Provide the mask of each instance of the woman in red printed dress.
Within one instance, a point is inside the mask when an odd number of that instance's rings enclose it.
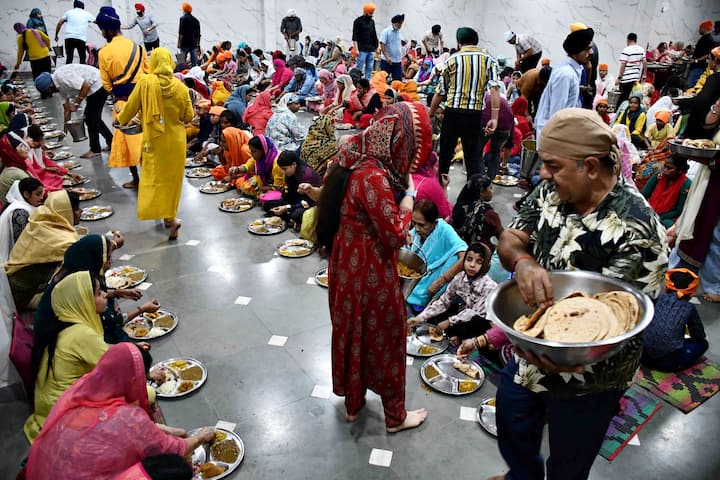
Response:
[[[387,432],[395,432],[420,425],[428,414],[424,408],[408,412],[405,408],[406,309],[397,270],[398,250],[405,242],[410,223],[415,193],[409,173],[426,160],[431,149],[431,129],[426,107],[418,103],[403,102],[384,108],[366,130],[352,137],[343,144],[334,168],[326,180],[319,204],[318,242],[331,251],[329,266],[329,299],[332,324],[332,368],[334,393],[345,397],[346,419],[353,422],[365,403],[365,393],[368,388],[381,396],[383,402]]]

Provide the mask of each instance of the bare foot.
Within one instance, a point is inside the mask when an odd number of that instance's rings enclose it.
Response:
[[[178,232],[182,224],[180,220],[181,219],[175,219],[171,221],[170,230],[168,239],[171,241],[177,240],[178,236]]]
[[[420,409],[411,411],[407,411],[406,417],[402,424],[397,427],[387,428],[387,433],[396,433],[405,430],[415,428],[422,424],[425,420],[428,413],[426,409],[422,408]]]
[[[138,184],[136,182],[132,181],[131,181],[123,184],[122,187],[126,189],[131,189],[135,190],[138,188]]]
[[[355,422],[357,419],[358,415],[351,415],[346,412],[345,415],[346,421],[350,423]]]
[[[704,293],[702,298],[706,301],[713,303],[720,303],[720,295],[717,295],[708,293]]]
[[[488,480],[503,480],[505,479],[505,475],[496,475],[498,476],[489,477]]]
[[[94,158],[102,155],[101,154],[100,152],[96,152],[89,151],[85,153],[79,156],[81,158],[85,159]]]

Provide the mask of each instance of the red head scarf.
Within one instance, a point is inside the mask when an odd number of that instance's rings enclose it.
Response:
[[[398,192],[406,188],[406,174],[415,170],[426,162],[431,150],[431,126],[426,107],[419,102],[401,102],[382,109],[367,129],[353,136],[342,145],[338,158],[338,164],[343,167],[352,170],[363,164],[384,169],[388,174],[391,185]]]
[[[120,409],[136,405],[141,410],[140,414],[151,418],[143,359],[138,347],[130,343],[120,343],[110,347],[101,358],[93,370],[81,378],[62,395],[52,409],[40,433],[33,443],[28,462],[28,478],[39,478],[44,464],[49,461],[59,461],[58,450],[63,438],[75,438],[105,425]],[[118,466],[120,471],[130,465]],[[93,466],[82,466],[88,470]],[[141,437],[132,441],[142,441]],[[111,448],[121,448],[116,445]],[[101,467],[107,469],[107,464]]]
[[[145,10],[145,9],[144,5],[140,3],[136,3],[134,6],[136,11],[140,11],[144,12]]]
[[[516,98],[511,106],[511,109],[514,116],[525,116],[527,112],[528,106],[528,102],[526,98],[522,96]]]

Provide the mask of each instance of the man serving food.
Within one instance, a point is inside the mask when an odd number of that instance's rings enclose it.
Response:
[[[545,308],[553,304],[555,299],[548,271],[577,269],[592,271],[623,280],[654,298],[659,294],[667,267],[667,242],[664,229],[655,213],[635,188],[619,177],[620,156],[615,135],[594,111],[570,107],[555,113],[543,128],[540,155],[542,159],[541,184],[524,202],[517,216],[501,236],[498,251],[504,267],[514,272],[523,299],[529,306]],[[503,371],[497,394],[497,420],[499,448],[510,469],[506,475],[494,479],[545,479],[545,467],[540,452],[544,422],[548,418],[551,455],[547,462],[547,479],[587,479],[610,421],[618,411],[619,401],[638,367],[641,353],[641,340],[636,337],[612,357],[592,365],[557,365],[546,358],[518,350]]]

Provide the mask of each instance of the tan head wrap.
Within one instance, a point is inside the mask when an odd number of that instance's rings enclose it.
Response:
[[[578,161],[591,156],[599,158],[610,157],[617,167],[619,164],[620,154],[617,144],[617,137],[597,113],[591,110],[576,108],[569,108],[561,110],[554,114],[542,129],[540,142],[540,152],[556,155],[560,157]]]

